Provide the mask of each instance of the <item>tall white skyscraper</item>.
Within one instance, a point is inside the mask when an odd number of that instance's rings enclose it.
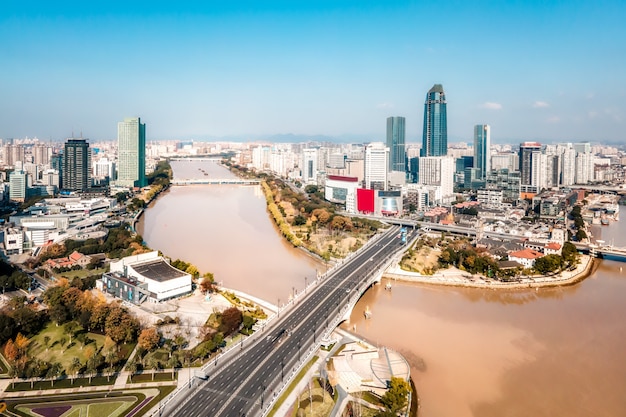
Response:
[[[125,118],[124,121],[118,123],[118,173],[117,184],[122,186],[131,187],[143,187],[147,185],[145,173],[145,149],[146,151],[145,124],[141,124],[140,117],[134,118]]]
[[[365,149],[364,174],[364,182],[365,188],[369,189],[386,190],[388,181],[389,148],[382,142],[377,142],[366,145]]]

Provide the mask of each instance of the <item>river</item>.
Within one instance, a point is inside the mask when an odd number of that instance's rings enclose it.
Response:
[[[626,416],[626,302],[626,263],[601,261],[592,276],[580,283],[566,287],[503,291],[444,287],[394,282],[391,292],[378,285],[368,291],[354,308],[350,323],[343,326],[376,343],[383,344],[403,353],[412,365],[412,372],[421,400],[421,417],[506,416]],[[211,271],[225,284],[271,301],[302,287],[304,275],[314,276],[317,264],[310,258],[282,241],[266,213],[264,200],[253,187],[174,187],[147,210],[139,226],[147,243],[173,257],[179,257],[195,264],[203,271]],[[199,166],[211,175],[230,175],[224,168],[208,163],[173,162],[176,177],[197,176]],[[626,221],[602,228],[603,240],[626,247]],[[373,312],[372,320],[365,320],[362,313],[367,306]]]

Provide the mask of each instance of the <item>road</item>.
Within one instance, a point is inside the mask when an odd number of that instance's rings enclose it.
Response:
[[[198,388],[173,410],[163,410],[165,415],[184,416],[240,417],[261,415],[275,395],[283,380],[288,378],[294,368],[311,348],[315,347],[354,291],[364,292],[363,282],[402,247],[398,226],[393,226],[372,244],[340,266],[337,270],[317,285],[309,288],[310,294],[290,309],[281,313],[281,318],[250,346],[242,346],[242,352],[226,366],[216,368],[213,374],[207,373],[208,380],[199,382]]]

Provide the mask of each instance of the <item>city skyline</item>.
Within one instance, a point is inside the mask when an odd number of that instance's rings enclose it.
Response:
[[[485,122],[494,128],[493,143],[514,143],[527,140],[548,143],[585,140],[617,143],[624,140],[625,109],[626,31],[620,21],[626,10],[622,2],[608,1],[601,4],[526,2],[522,4],[468,4],[424,5],[411,2],[318,2],[314,5],[298,5],[285,2],[241,2],[234,4],[207,4],[181,10],[174,5],[139,3],[131,5],[50,5],[44,2],[4,5],[0,28],[0,50],[5,59],[1,68],[0,138],[35,136],[45,140],[71,137],[71,131],[82,131],[96,141],[116,138],[115,122],[129,115],[139,115],[151,126],[149,139],[245,140],[289,134],[371,142],[385,139],[384,120],[391,116],[406,117],[406,145],[421,143],[423,92],[436,82],[447,86],[449,142],[472,141],[473,125]],[[445,30],[432,34],[428,26],[415,23],[434,15],[445,21]],[[467,65],[481,55],[481,65]]]

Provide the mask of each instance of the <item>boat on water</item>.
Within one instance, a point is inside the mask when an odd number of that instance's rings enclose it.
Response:
[[[385,290],[387,290],[391,291],[392,287],[391,283],[388,282],[385,286]]]
[[[607,224],[608,226],[610,222],[608,218],[604,217],[602,218],[601,219],[601,225],[606,226]]]
[[[365,319],[370,319],[372,315],[372,314],[370,310],[369,306],[366,306],[366,308],[364,312]]]

